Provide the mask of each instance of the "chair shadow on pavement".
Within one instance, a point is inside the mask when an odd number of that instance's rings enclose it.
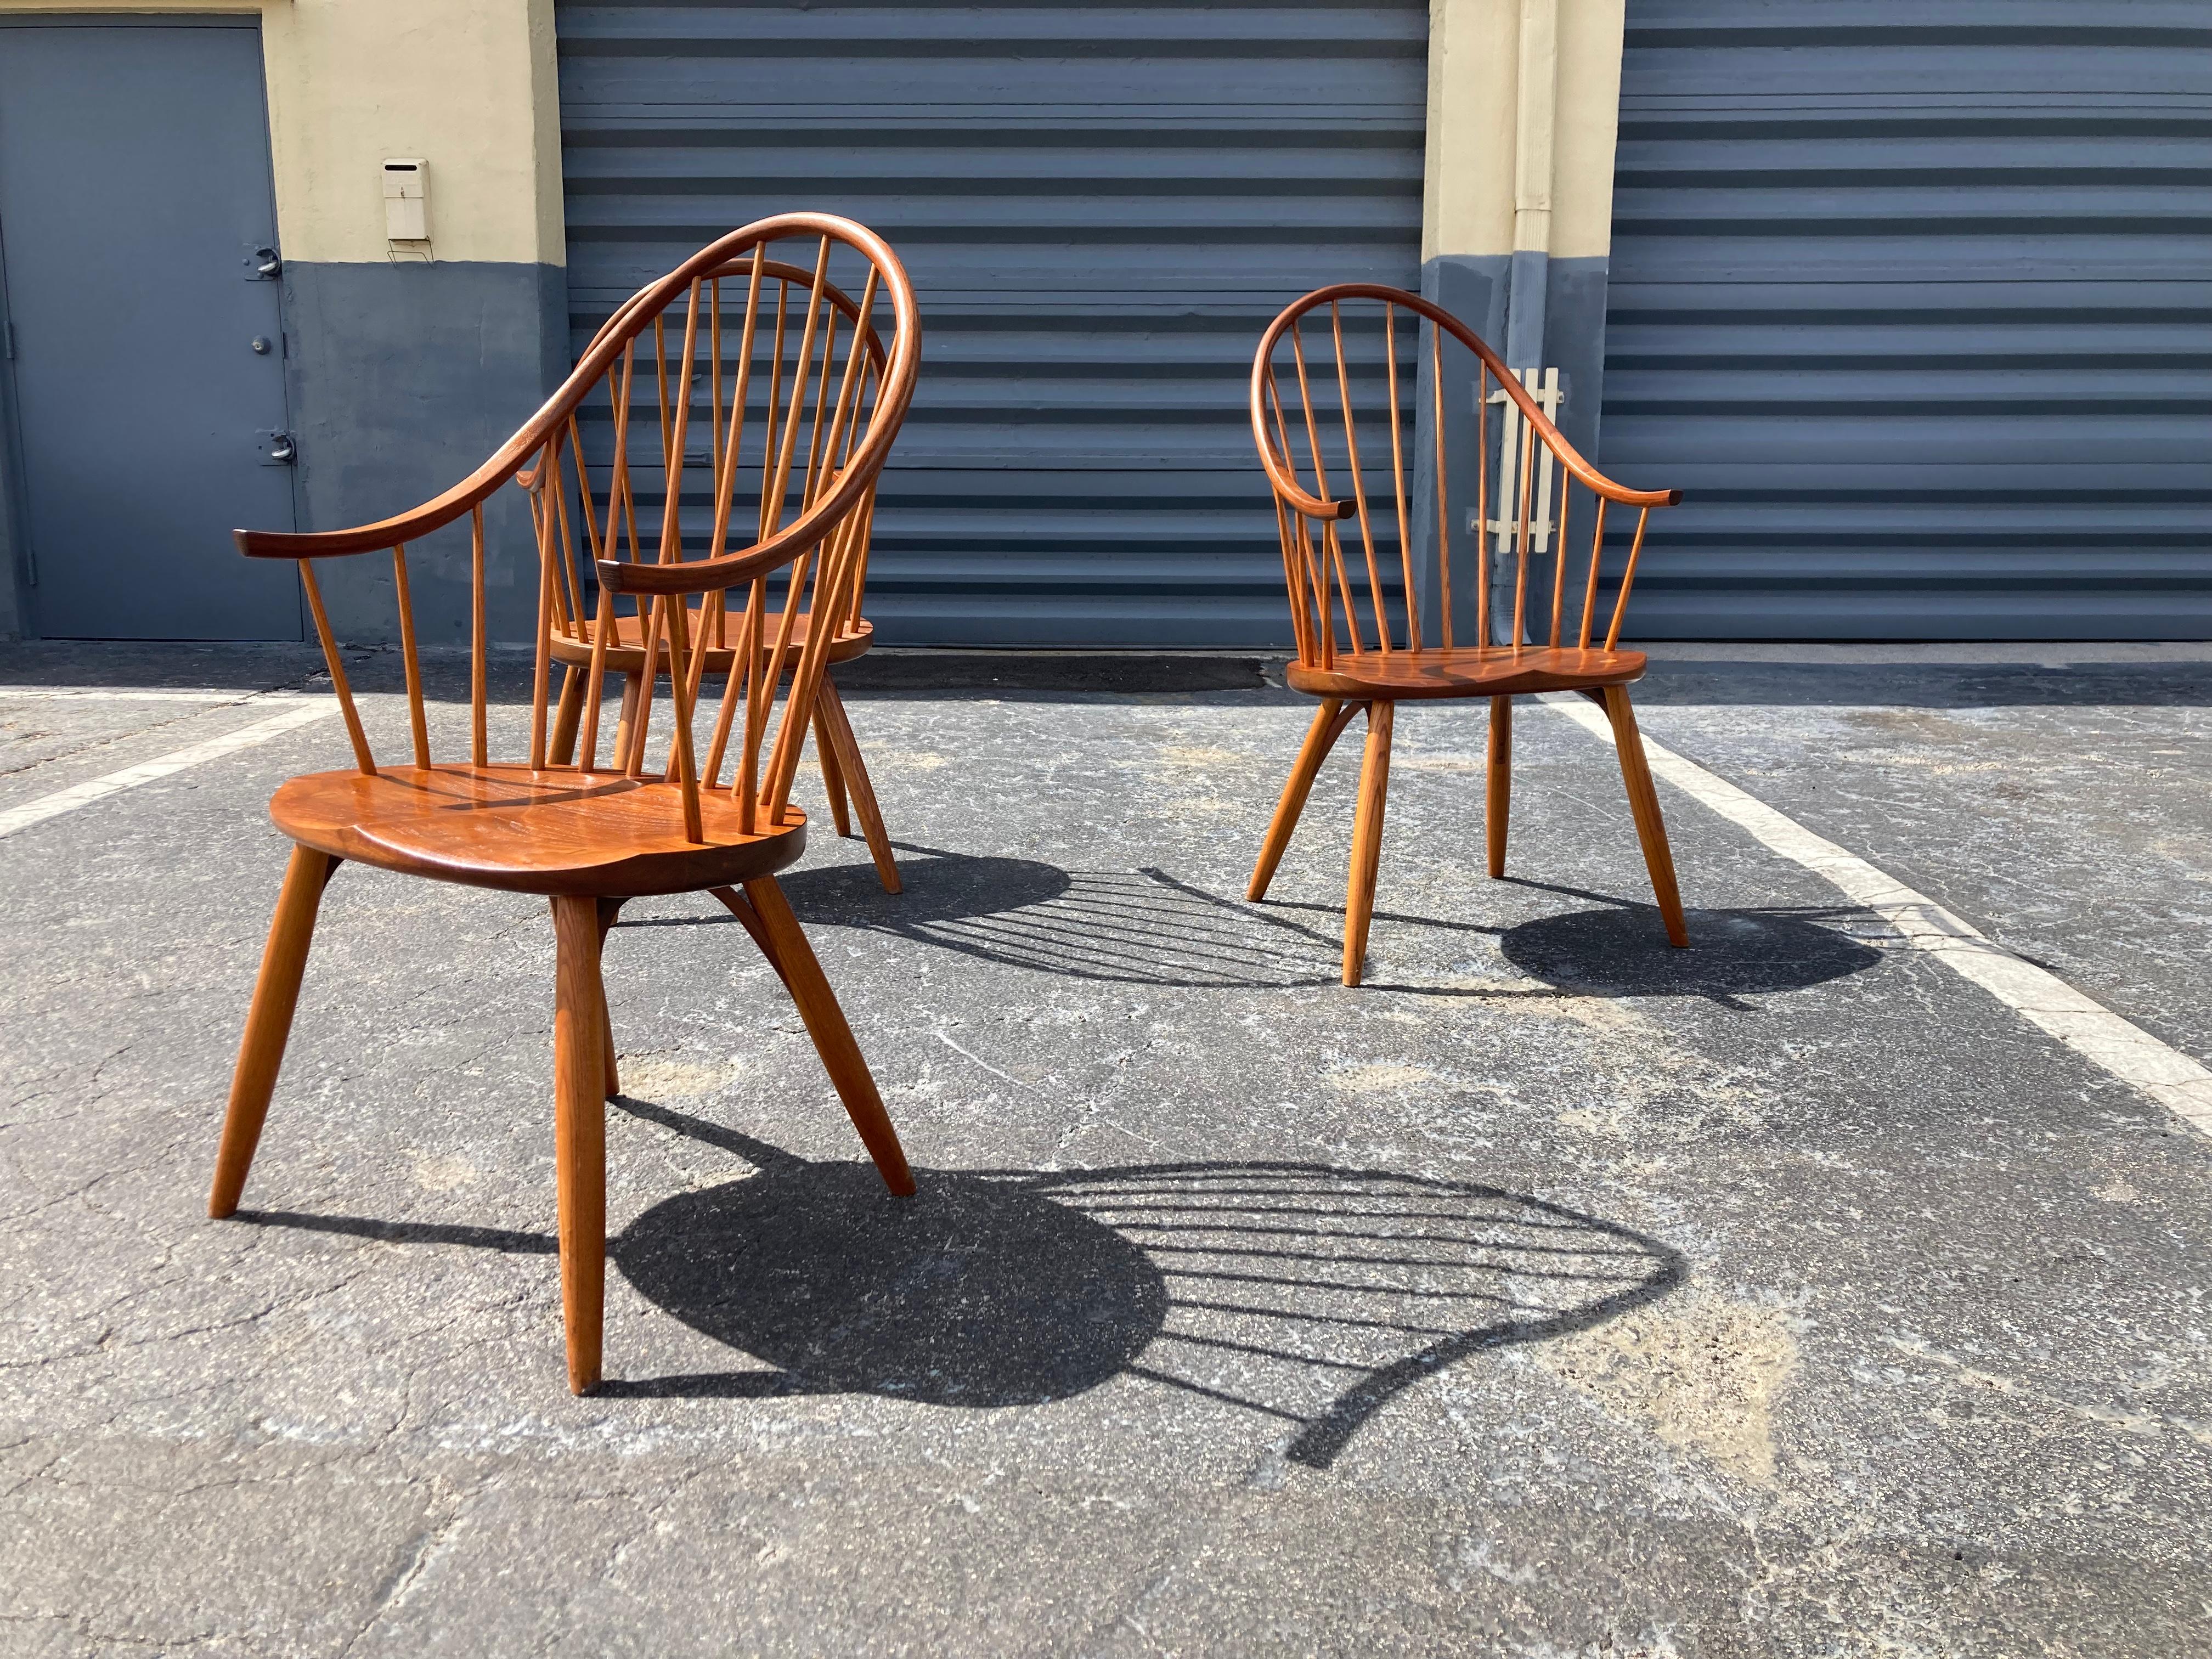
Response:
[[[1212,893],[1158,869],[1074,872],[1031,859],[969,855],[901,843],[905,894],[884,894],[867,863],[809,866],[784,875],[781,884],[803,923],[882,933],[983,960],[1080,980],[1182,988],[1264,989],[1337,986],[1341,906],[1281,900],[1256,904]],[[1655,908],[1597,892],[1508,878],[1507,884],[1584,900],[1599,906],[1507,926],[1377,911],[1377,922],[1488,936],[1534,985],[1370,982],[1368,989],[1496,1000],[1585,995],[1701,997],[1741,1009],[1742,996],[1806,988],[1879,964],[1884,952],[1832,925],[1866,919],[1850,907],[1690,911],[1691,949],[1668,946]],[[624,921],[623,927],[727,925],[732,919],[719,912],[708,916]]]
[[[1687,1276],[1681,1254],[1655,1238],[1558,1205],[1472,1183],[1302,1162],[1194,1162],[1073,1170],[919,1170],[916,1198],[893,1200],[866,1163],[809,1161],[690,1113],[623,1096],[613,1103],[629,1115],[742,1158],[752,1174],[659,1202],[609,1243],[613,1261],[646,1299],[716,1341],[765,1365],[605,1382],[601,1396],[738,1398],[866,1393],[948,1408],[1042,1406],[1126,1375],[1209,1399],[1271,1423],[1287,1461],[1326,1468],[1365,1424],[1412,1383],[1472,1354],[1583,1330],[1668,1294]],[[537,1254],[555,1249],[544,1234],[240,1210],[240,1221]]]
[[[1594,901],[1602,908],[1545,915],[1500,932],[1499,950],[1516,969],[1553,987],[1581,994],[1618,997],[1698,996],[1740,1008],[1741,996],[1805,989],[1877,966],[1885,951],[1833,924],[1866,926],[1869,913],[1853,907],[1770,907],[1686,912],[1692,945],[1679,950],[1668,942],[1656,907],[1571,888],[1507,878],[1516,885]]]
[[[778,878],[803,925],[853,928],[892,935],[984,961],[1091,981],[1189,988],[1264,988],[1334,983],[1323,934],[1299,921],[1217,898],[1154,870],[1071,871],[1035,860],[959,854],[898,842],[904,893],[886,895],[867,863],[806,866]],[[734,924],[726,914],[694,917],[624,919],[623,927]]]

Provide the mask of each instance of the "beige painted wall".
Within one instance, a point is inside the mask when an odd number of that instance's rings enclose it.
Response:
[[[428,162],[432,253],[439,260],[564,264],[552,0],[0,0],[0,13],[246,12],[261,15],[280,239],[288,260],[378,263],[388,258],[380,170],[384,158],[422,156]]]
[[[433,252],[438,259],[564,264],[552,0],[0,0],[0,12],[258,12],[262,17],[280,231],[287,258],[316,261],[380,261],[387,258],[379,167],[384,157],[422,155],[429,163]],[[1609,248],[1624,0],[1432,0],[1424,257],[1540,250],[1562,258],[1605,254]],[[1548,88],[1526,76],[1522,46],[1550,30],[1555,52]]]
[[[1507,254],[1522,247],[1566,258],[1604,255],[1609,249],[1625,0],[1432,0],[1423,256]],[[1553,43],[1549,88],[1524,76],[1523,40],[1540,49],[1531,54],[1538,76],[1548,56],[1540,51],[1541,33],[1548,27]]]

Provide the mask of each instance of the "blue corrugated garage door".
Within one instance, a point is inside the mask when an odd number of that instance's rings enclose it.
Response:
[[[883,487],[868,608],[887,643],[1247,646],[1288,642],[1273,516],[1243,412],[1250,355],[1266,319],[1297,293],[1336,279],[1418,283],[1426,70],[1425,4],[852,5],[587,4],[557,5],[571,304],[578,347],[618,301],[718,233],[777,210],[805,206],[848,213],[884,233],[907,260],[924,311],[922,390]]]
[[[1877,638],[2212,638],[2212,6],[2185,0],[1629,0],[1601,450],[1611,471],[1633,482],[1680,485],[1690,500],[1656,520],[1633,626],[1644,637]]]

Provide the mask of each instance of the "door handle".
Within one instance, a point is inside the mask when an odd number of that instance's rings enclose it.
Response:
[[[257,433],[256,437],[262,452],[262,464],[268,465],[286,465],[294,464],[297,459],[296,442],[289,433],[280,430],[264,430]]]

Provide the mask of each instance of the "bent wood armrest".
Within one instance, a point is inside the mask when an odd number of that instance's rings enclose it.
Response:
[[[802,520],[786,533],[757,547],[717,559],[664,564],[603,559],[593,562],[600,586],[615,594],[686,595],[726,589],[777,569],[820,542],[835,524],[824,521],[810,526]]]
[[[653,564],[603,560],[595,562],[604,586],[617,593],[693,593],[723,588],[769,572],[818,544],[874,481],[874,469],[848,466],[801,518],[768,540],[720,558],[683,563]],[[242,553],[256,557],[307,559],[391,550],[457,520],[506,481],[490,465],[433,501],[403,514],[366,526],[325,532],[283,532],[234,530],[234,539]],[[509,460],[503,470],[507,477],[519,477],[524,470]],[[527,488],[535,479],[535,466],[520,481]],[[494,463],[507,460],[504,449]]]
[[[1290,478],[1286,471],[1279,471],[1273,457],[1263,455],[1263,463],[1275,488],[1285,504],[1306,517],[1327,521],[1352,519],[1357,513],[1356,503],[1349,500],[1328,500],[1316,496],[1303,489]]]
[[[474,477],[435,499],[402,514],[367,526],[323,532],[288,532],[233,530],[234,541],[242,553],[252,557],[308,559],[385,550],[414,541],[465,516],[471,507],[495,492],[504,479],[495,476],[483,489],[473,489],[479,477]]]

